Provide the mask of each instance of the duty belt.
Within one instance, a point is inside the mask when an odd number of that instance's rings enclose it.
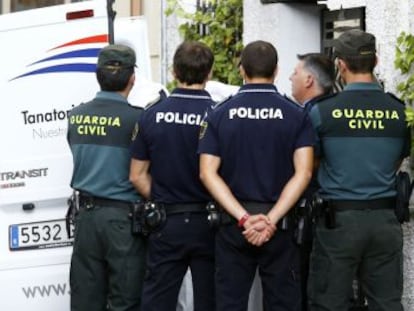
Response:
[[[356,210],[366,210],[393,209],[395,208],[396,198],[394,197],[385,198],[368,200],[330,200],[328,204],[333,207],[335,211]]]
[[[265,202],[245,201],[240,201],[241,204],[246,210],[248,212],[251,214],[266,214],[271,210],[274,205],[274,203],[272,202]]]
[[[81,193],[80,196],[80,208],[83,209],[88,209],[86,210],[92,209],[97,206],[104,207],[112,207],[126,209],[127,209],[129,212],[132,207],[132,203],[130,202],[113,199],[103,198],[89,195],[85,194],[87,195]]]
[[[164,206],[166,214],[169,215],[181,213],[189,213],[187,212],[196,213],[207,213],[206,206],[207,206],[207,202],[205,203],[187,203],[161,204]]]
[[[240,201],[240,203],[248,213],[252,215],[259,214],[267,214],[271,209],[274,205],[274,203],[261,202],[251,201]],[[237,223],[237,220],[232,216],[223,208],[221,208],[221,211],[223,220],[223,224],[236,223]]]

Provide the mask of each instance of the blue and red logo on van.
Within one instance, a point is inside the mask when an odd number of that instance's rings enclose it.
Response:
[[[45,66],[34,70],[29,71],[10,79],[10,81],[29,76],[41,74],[63,72],[95,72],[96,68],[96,59],[101,48],[83,48],[52,55],[29,64],[28,67],[39,64],[45,63]],[[87,44],[108,43],[108,35],[105,34],[81,38],[77,40],[71,41],[52,48],[48,52],[55,51],[67,47],[83,46]],[[80,62],[75,62],[73,61],[80,58],[89,58],[94,59],[94,63]],[[47,66],[49,61],[63,60],[65,63],[51,65]]]

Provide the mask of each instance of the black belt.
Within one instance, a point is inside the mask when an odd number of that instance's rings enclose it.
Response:
[[[274,205],[274,203],[261,202],[251,201],[240,201],[240,203],[247,212],[252,215],[259,214],[267,214],[271,209]],[[237,223],[237,220],[225,210],[225,209],[221,207],[222,216],[224,220],[224,223]]]
[[[130,202],[120,200],[103,198],[94,196],[81,194],[80,197],[80,208],[88,209],[92,209],[97,206],[106,207],[111,207],[127,209],[129,212],[132,206],[132,203]]]
[[[207,213],[207,208],[206,210],[207,203],[208,202],[204,203],[192,203],[172,204],[162,204],[164,207],[167,215],[182,213],[189,213],[187,212],[196,213],[200,213],[202,212]]]
[[[369,209],[373,210],[384,209],[394,209],[395,207],[396,201],[395,197],[388,197],[390,198],[385,198],[369,200],[330,200],[329,203],[336,211],[353,210],[365,210]]]
[[[267,203],[269,202],[265,202],[245,201],[240,201],[241,204],[246,210],[249,214],[266,214],[273,208],[274,204],[273,202]]]

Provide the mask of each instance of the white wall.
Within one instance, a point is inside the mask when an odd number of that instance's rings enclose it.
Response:
[[[311,52],[319,52],[321,39],[320,36],[320,25],[319,12],[320,8],[314,5],[286,4],[267,4],[263,5],[259,0],[245,0],[243,4],[244,14],[244,26],[243,39],[244,45],[255,40],[263,40],[271,42],[275,46],[278,51],[279,57],[279,72],[278,77],[275,83],[282,94],[290,95],[291,91],[289,77],[297,61],[297,54]]]

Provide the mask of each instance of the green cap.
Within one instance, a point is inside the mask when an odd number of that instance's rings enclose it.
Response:
[[[136,63],[136,58],[134,50],[127,46],[123,45],[108,45],[99,51],[97,66],[100,68],[123,68],[134,67]]]
[[[333,43],[334,49],[335,47],[334,53],[338,56],[362,56],[375,55],[376,51],[376,43],[375,36],[371,34],[361,30],[357,29],[352,29],[354,30],[349,30],[341,34]]]

